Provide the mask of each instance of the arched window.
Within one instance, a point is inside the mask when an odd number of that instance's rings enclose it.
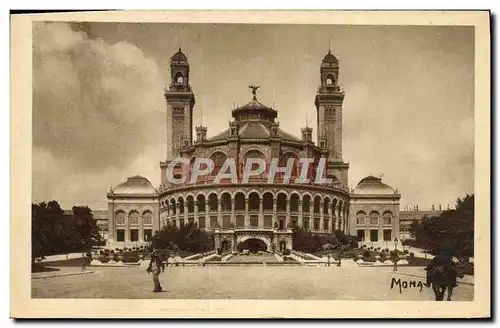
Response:
[[[256,193],[251,193],[249,196],[249,211],[258,211],[260,206],[260,199],[258,194]]]
[[[214,165],[214,169],[212,171],[212,175],[216,176],[226,161],[227,157],[224,153],[220,152],[216,152],[212,154],[213,155],[209,158],[213,161]]]
[[[125,212],[120,210],[118,210],[115,214],[116,225],[125,225]]]
[[[299,196],[296,194],[292,194],[290,198],[290,211],[293,212],[299,212]]]
[[[245,166],[248,159],[253,158],[261,159],[265,160],[265,157],[262,152],[261,152],[257,150],[249,150],[245,155]],[[254,163],[251,168],[253,170],[257,169],[258,168],[258,164]]]
[[[328,216],[330,205],[330,200],[329,198],[325,198],[324,201],[323,208],[323,212],[326,218]]]
[[[172,198],[170,202],[171,204],[172,211],[172,215],[176,215],[177,213],[176,203],[175,199]]]
[[[229,193],[223,193],[221,197],[221,210],[224,211],[231,211],[232,204],[231,201],[231,197]]]
[[[379,213],[376,211],[372,211],[369,216],[370,220],[370,225],[378,225],[379,223]]]
[[[311,197],[308,195],[304,195],[302,204],[304,214],[305,213],[309,213],[310,211],[310,205]]]
[[[217,195],[213,193],[211,195],[210,193],[208,200],[209,206],[209,210],[212,211],[218,211],[218,202]]]
[[[181,72],[177,72],[174,79],[176,84],[183,84],[184,80],[184,78]]]
[[[138,225],[139,223],[139,213],[136,211],[134,210],[129,213],[129,219],[130,225]]]
[[[386,225],[390,225],[392,223],[392,219],[393,215],[391,211],[385,211],[383,215],[383,224]]]
[[[186,198],[188,213],[193,213],[194,211],[194,198],[190,195]]]
[[[151,225],[152,223],[152,212],[148,210],[144,211],[142,216],[143,218],[143,224],[146,225]]]
[[[185,212],[184,205],[184,199],[181,197],[178,198],[179,209],[179,213],[182,214]]]
[[[287,198],[286,194],[282,193],[279,193],[277,197],[277,211],[280,212],[285,212],[286,210]]]
[[[198,213],[199,212],[204,212],[206,211],[205,196],[202,194],[201,194],[197,196]]]
[[[326,78],[326,85],[334,85],[335,83],[335,78],[332,74],[328,74]]]
[[[272,211],[273,209],[273,194],[268,192],[263,195],[263,210],[266,211]]]
[[[359,225],[365,225],[366,221],[365,223],[366,213],[363,211],[358,211],[356,214],[356,224]]]
[[[320,208],[321,198],[320,196],[316,196],[314,199],[314,213],[318,213],[320,212]]]
[[[235,194],[235,209],[236,211],[240,211],[245,210],[245,196],[243,193],[239,192]]]

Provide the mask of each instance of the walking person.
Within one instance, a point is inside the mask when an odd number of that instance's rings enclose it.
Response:
[[[159,275],[165,271],[165,265],[161,256],[155,251],[154,250],[151,254],[151,259],[149,265],[147,269],[147,272],[153,274],[153,278],[154,288],[153,292],[160,292],[162,291],[162,287],[159,280]]]
[[[450,253],[447,249],[441,249],[439,255],[435,256],[425,268],[426,272],[426,283],[423,285],[430,288],[431,284],[431,277],[433,270],[438,267],[442,267],[452,273],[453,280],[452,283],[452,287],[457,287],[457,283],[456,278],[458,275]]]

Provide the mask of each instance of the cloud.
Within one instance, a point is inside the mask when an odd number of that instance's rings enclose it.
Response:
[[[158,65],[154,59],[145,57],[144,53],[135,45],[125,42],[109,44],[100,39],[93,39],[83,32],[73,31],[66,23],[36,23],[33,27],[33,201],[56,199],[69,208],[75,203],[94,204],[101,209],[106,207],[104,196],[110,185],[114,185],[135,174],[140,174],[149,178],[156,174],[157,160],[144,165],[144,158],[161,159],[166,124],[157,124],[165,119],[165,104],[163,96],[163,83]]]
[[[164,118],[163,82],[160,74],[160,70],[154,59],[145,57],[143,52],[134,45],[124,42],[108,44],[101,39],[90,39],[86,33],[74,31],[66,23],[35,23],[33,31],[33,147],[46,150],[58,161],[68,162],[76,172],[100,172],[108,168],[124,168],[140,153],[149,140],[164,137],[163,125],[156,123]]]

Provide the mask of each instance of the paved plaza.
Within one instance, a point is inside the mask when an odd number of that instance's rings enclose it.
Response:
[[[299,300],[359,300],[430,301],[434,299],[432,289],[423,287],[422,291],[414,287],[401,290],[396,286],[391,290],[391,282],[393,277],[407,282],[414,281],[425,283],[424,279],[412,275],[424,275],[424,268],[399,268],[398,273],[394,273],[387,267],[355,268],[286,266],[241,265],[232,267],[213,266],[199,267],[169,267],[160,277],[164,289],[163,293],[152,293],[153,285],[151,276],[147,274],[145,268],[135,267],[94,267],[90,269],[95,273],[40,279],[31,279],[33,298],[106,298],[127,299],[158,298],[181,299],[276,299]],[[469,283],[460,285],[454,290],[453,301],[473,301],[473,285]]]

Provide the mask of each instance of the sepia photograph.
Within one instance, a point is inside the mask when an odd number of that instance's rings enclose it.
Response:
[[[190,300],[199,317],[268,317],[276,300],[283,317],[318,316],[297,305],[286,315],[287,301],[314,301],[325,313],[320,317],[396,317],[388,307],[405,308],[415,317],[462,317],[489,316],[489,226],[489,185],[489,166],[489,13],[435,13],[436,24],[416,23],[417,12],[408,24],[378,13],[363,23],[349,15],[332,23],[328,13],[309,12],[300,23],[292,22],[292,12],[271,15],[255,12],[245,18],[225,12],[218,20],[215,12],[198,22],[195,13],[146,14],[144,19],[129,12],[92,16],[36,15],[24,21],[23,35],[31,34],[29,42],[17,39],[29,65],[21,70],[29,74],[22,90],[24,109],[17,114],[28,129],[19,144],[30,173],[17,188],[24,198],[15,205],[23,214],[11,219],[24,225],[12,244],[24,247],[10,273],[24,273],[11,283],[25,285],[15,301],[25,297],[42,309],[55,300],[61,304],[102,304],[137,317],[155,317],[130,305],[169,304]],[[231,312],[216,314],[207,301],[219,308],[238,302],[250,302],[246,314]],[[368,307],[377,306],[388,314],[359,313],[360,308],[348,301],[360,301]],[[80,314],[55,310],[53,317],[92,317],[90,307]],[[351,308],[342,315],[329,302]],[[143,302],[120,307],[128,300]],[[485,92],[476,93],[481,82]]]

